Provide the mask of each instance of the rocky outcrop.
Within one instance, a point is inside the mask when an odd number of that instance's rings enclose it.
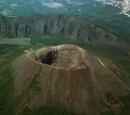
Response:
[[[82,40],[87,43],[98,44],[105,44],[119,46],[123,47],[127,47],[129,45],[123,41],[124,40],[100,28],[95,25],[83,20],[79,20],[72,17],[67,16],[63,15],[57,15],[52,17],[47,18],[42,16],[36,16],[29,18],[18,17],[14,18],[10,18],[2,16],[0,16],[0,37],[22,37],[39,36],[43,36],[47,34],[55,36],[61,38],[71,38],[75,40]]]
[[[43,18],[40,16],[40,19],[39,16],[34,17],[30,18],[18,17],[14,18],[10,18],[2,16],[0,16],[0,37],[7,37],[11,38],[16,37],[28,37],[32,35],[36,35],[37,31],[35,31],[37,23],[36,25],[35,23],[36,21],[40,21],[38,20]],[[39,35],[38,33],[39,37],[41,35],[39,31]],[[40,32],[40,29],[39,30]]]

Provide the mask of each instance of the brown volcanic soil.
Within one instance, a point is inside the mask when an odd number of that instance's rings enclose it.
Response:
[[[117,114],[122,112],[120,106],[124,106],[119,99],[120,96],[128,94],[130,87],[130,81],[126,73],[120,70],[109,62],[110,61],[105,60],[95,57],[89,53],[84,51],[80,48],[74,45],[60,45],[62,46],[48,47],[42,48],[38,50],[34,50],[18,58],[11,63],[14,68],[14,80],[15,90],[17,95],[22,95],[23,92],[27,92],[27,95],[24,95],[22,104],[23,102],[24,106],[28,102],[28,107],[33,110],[38,108],[42,106],[48,105],[61,107],[65,107],[70,110],[72,110],[77,113],[86,113],[86,115],[99,115],[101,111],[113,110]]]

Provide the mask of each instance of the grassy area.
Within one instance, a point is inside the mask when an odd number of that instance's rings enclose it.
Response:
[[[6,51],[6,54],[0,55],[0,59],[3,59],[1,60],[0,61],[0,68],[1,66],[0,71],[0,115],[11,115],[15,114],[13,112],[14,107],[13,109],[13,104],[14,104],[12,100],[12,96],[14,91],[13,80],[12,72],[13,72],[11,65],[11,62],[17,57],[24,53],[24,50],[29,48],[31,46],[27,46],[23,48],[18,47],[20,46],[16,46],[14,47],[10,47],[7,53]],[[2,45],[2,47],[0,44],[0,47],[4,48],[8,48],[8,45],[4,45],[6,46]]]
[[[59,109],[59,108],[47,106],[46,107],[42,107],[37,110],[33,111],[31,111],[27,108],[26,108],[18,115],[77,115],[75,114],[71,111],[69,112],[64,108]]]
[[[16,45],[3,44],[0,44],[0,55],[6,54],[8,52],[9,48],[16,47]]]
[[[121,98],[121,99],[128,108],[129,110],[130,108],[130,94],[128,95]]]
[[[77,45],[84,44],[84,42],[80,40],[74,40],[70,38],[63,39],[55,37],[49,36],[44,36],[41,38],[42,37],[38,38],[37,37],[35,38],[36,37],[31,38],[31,43],[34,45],[38,44],[47,45],[53,45],[51,46],[55,45],[68,44],[76,44]]]
[[[128,74],[130,75],[130,56],[127,51],[126,51],[123,49],[121,49],[117,47],[105,45],[94,45],[96,46],[89,45],[85,45],[87,46],[82,46],[92,52],[93,54],[99,57],[105,58],[109,60],[113,63],[118,66],[121,65]]]
[[[115,115],[113,111],[109,111],[101,113],[101,115]]]
[[[14,47],[16,45],[4,44],[0,44],[0,51],[6,49],[7,48]]]
[[[121,108],[126,111],[123,115],[130,115],[130,94],[122,97],[121,96],[121,100],[125,106],[126,107]]]

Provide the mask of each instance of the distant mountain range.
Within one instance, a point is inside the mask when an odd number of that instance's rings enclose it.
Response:
[[[0,14],[10,17],[22,16],[26,16],[26,17],[38,14],[43,15],[47,15],[47,16],[51,15],[60,14],[64,14],[78,18],[87,20],[111,32],[118,36],[119,36],[129,41],[130,32],[130,20],[129,22],[130,16],[129,18],[130,12],[130,0],[27,0],[29,1],[23,0],[1,0],[0,3]]]
[[[50,35],[54,36],[58,38],[65,39],[65,38],[82,41],[85,43],[92,44],[102,44],[114,46],[122,48],[130,49],[130,45],[123,40],[122,38],[118,37],[111,33],[106,31],[103,29],[93,24],[86,21],[77,19],[73,17],[71,17],[64,15],[57,15],[49,17],[36,15],[38,16],[28,17],[14,17],[12,18],[8,17],[0,16],[0,38],[23,38],[27,37],[32,38],[36,38],[41,37],[46,35]]]

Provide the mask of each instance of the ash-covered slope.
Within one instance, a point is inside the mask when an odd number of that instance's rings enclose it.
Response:
[[[38,50],[26,51],[27,53],[13,61],[12,65],[14,69],[14,83],[16,96],[21,96],[22,102],[18,105],[16,110],[20,110],[25,105],[32,110],[35,110],[42,106],[47,106],[45,105],[60,107],[65,107],[69,110],[72,110],[77,113],[84,113],[87,115],[99,115],[102,111],[113,110],[116,114],[120,114],[124,111],[120,108],[124,106],[122,102],[121,102],[119,98],[124,95],[128,94],[130,87],[130,81],[127,74],[106,60],[101,59],[92,55],[88,52],[74,45],[69,45],[64,45],[52,47],[44,47]]]
[[[1,16],[0,17],[0,37],[24,37],[39,36],[43,36],[47,34],[55,36],[61,38],[71,38],[77,40],[82,40],[87,43],[98,44],[104,44],[117,46],[126,48],[130,46],[120,38],[98,27],[97,26],[86,21],[75,19],[75,18],[63,15],[56,15],[56,16],[48,18],[41,16],[35,16],[31,18],[25,18],[21,17],[13,18],[9,18]]]

